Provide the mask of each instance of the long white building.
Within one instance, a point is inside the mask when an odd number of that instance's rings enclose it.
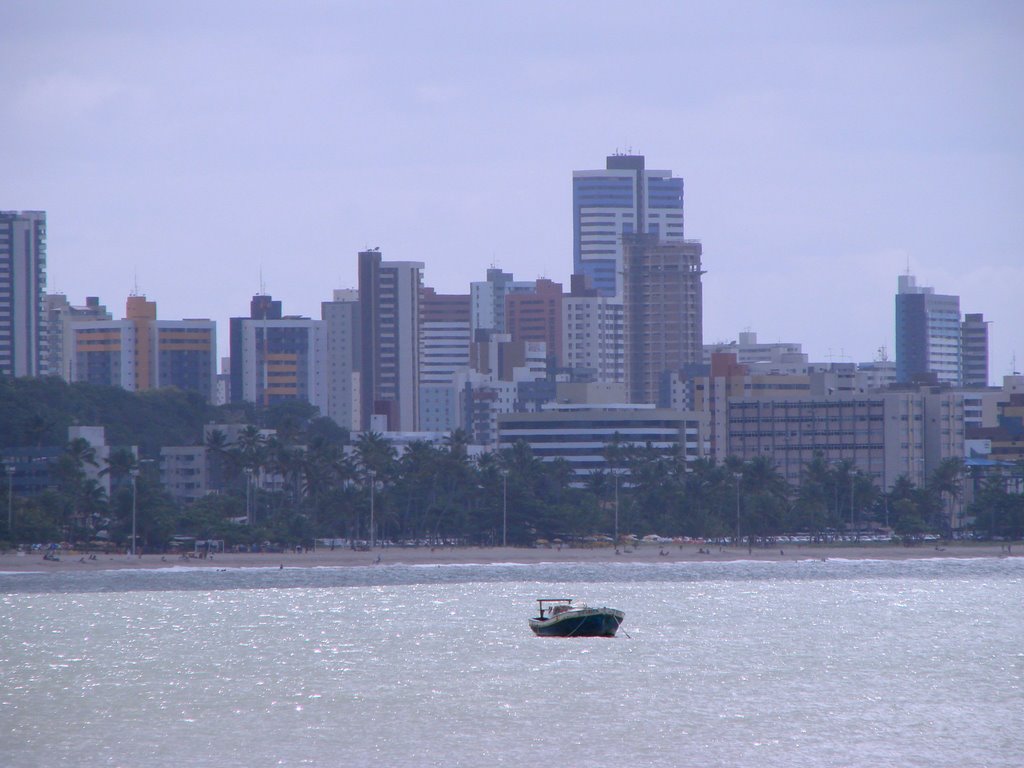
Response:
[[[536,456],[545,461],[566,460],[581,483],[587,475],[609,469],[605,456],[607,446],[617,441],[624,447],[650,447],[672,456],[680,450],[689,462],[705,455],[705,417],[695,413],[656,408],[652,405],[607,404],[603,405],[583,404],[577,405],[553,404],[536,413],[511,413],[498,415],[499,449],[511,448],[517,441],[524,441]]]

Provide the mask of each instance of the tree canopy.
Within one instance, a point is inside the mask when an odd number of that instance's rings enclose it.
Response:
[[[901,476],[886,494],[850,462],[830,463],[818,455],[805,465],[799,487],[789,485],[768,456],[745,462],[731,457],[720,465],[613,440],[607,447],[605,469],[579,478],[565,461],[542,461],[525,443],[470,459],[467,434],[456,429],[440,446],[416,441],[399,457],[393,445],[375,432],[362,433],[349,445],[349,435],[306,404],[288,403],[263,410],[250,405],[215,408],[188,394],[167,389],[136,394],[113,388],[70,385],[55,379],[0,379],[0,447],[63,446],[53,469],[54,487],[38,497],[10,499],[14,528],[0,527],[0,541],[91,540],[126,542],[134,493],[141,545],[159,550],[175,535],[222,539],[230,545],[309,544],[314,537],[366,541],[370,536],[371,496],[377,538],[419,544],[455,541],[466,543],[528,545],[539,539],[610,539],[614,533],[703,539],[736,538],[751,541],[799,531],[820,539],[880,526],[912,538],[931,531],[949,536],[954,522],[951,509],[962,497],[965,471],[961,461],[944,461],[920,488]],[[212,494],[188,505],[174,502],[160,484],[156,459],[162,445],[204,445]],[[1019,537],[1024,533],[1024,503],[1018,485],[1000,479],[984,483],[969,513],[978,519],[975,529],[991,535]],[[112,451],[104,463],[85,440],[66,441],[68,425],[104,425]],[[209,422],[244,424],[233,442],[222,430],[202,431]],[[110,477],[109,498],[95,478]],[[264,428],[277,431],[267,440]]]

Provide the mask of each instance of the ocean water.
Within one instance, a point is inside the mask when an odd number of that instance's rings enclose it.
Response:
[[[210,571],[186,570],[0,575],[0,764],[9,768],[44,766],[495,766],[608,764],[646,766],[1024,766],[1024,558],[1017,559],[771,563],[446,566]],[[535,638],[526,626],[537,597],[569,597],[623,609],[627,617],[617,638]]]

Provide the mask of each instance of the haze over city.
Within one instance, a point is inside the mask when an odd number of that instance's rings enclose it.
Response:
[[[800,341],[813,360],[871,360],[884,345],[893,358],[893,299],[898,275],[908,270],[941,293],[959,294],[963,312],[983,312],[991,327],[991,378],[996,383],[1023,354],[1024,229],[1019,212],[1024,193],[1023,9],[1015,3],[869,3],[840,8],[808,3],[646,3],[638,10],[609,3],[454,6],[448,3],[288,4],[7,3],[0,28],[1,199],[5,209],[41,209],[48,213],[48,290],[65,292],[73,302],[97,294],[117,314],[135,288],[159,305],[160,317],[209,317],[221,324],[220,347],[226,355],[226,318],[242,314],[261,285],[291,313],[314,316],[333,288],[355,286],[357,251],[377,245],[387,259],[424,261],[424,284],[461,293],[493,263],[525,280],[543,276],[567,284],[572,267],[571,171],[598,167],[615,151],[646,155],[648,167],[670,169],[686,181],[686,235],[704,243],[704,341],[733,339],[741,329],[756,330],[762,340]]]

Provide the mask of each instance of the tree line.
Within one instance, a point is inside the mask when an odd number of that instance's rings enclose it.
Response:
[[[308,545],[316,538],[434,544],[441,542],[525,546],[540,540],[602,540],[625,534],[755,541],[798,531],[820,539],[883,527],[909,539],[929,533],[952,536],[967,474],[960,459],[944,460],[920,487],[903,476],[885,493],[849,461],[830,463],[819,455],[805,465],[799,485],[788,484],[770,458],[687,461],[685,457],[613,440],[605,449],[605,469],[577,478],[566,461],[541,461],[525,443],[470,458],[468,434],[457,429],[439,446],[414,441],[401,456],[379,433],[362,433],[355,439],[304,403],[288,403],[262,410],[248,406],[232,411],[191,404],[180,414],[163,414],[162,424],[177,419],[176,430],[190,424],[197,436],[209,420],[246,424],[233,442],[222,431],[212,430],[204,442],[212,493],[190,504],[176,503],[161,486],[157,461],[159,446],[171,443],[149,434],[150,424],[138,424],[135,433],[127,414],[146,420],[148,404],[127,407],[117,422],[104,424],[128,444],[144,446],[137,455],[125,448],[114,449],[102,467],[88,441],[67,441],[53,469],[53,487],[33,498],[7,498],[13,525],[0,527],[4,542],[109,541],[127,547],[134,507],[140,547],[160,551],[176,536],[223,540],[229,545]],[[1016,539],[1024,535],[1024,496],[1001,478],[984,481],[968,514],[979,533]],[[84,393],[101,415],[117,407],[103,399],[143,398],[119,391]],[[13,411],[0,387],[0,426]],[[92,473],[109,476],[111,493],[89,477]],[[6,443],[36,439],[30,427]],[[37,414],[20,414],[21,423],[31,427]],[[69,419],[56,408],[49,417],[57,421]],[[277,430],[268,439],[260,429]],[[160,404],[174,403],[180,392]],[[52,381],[43,388],[60,389]]]

